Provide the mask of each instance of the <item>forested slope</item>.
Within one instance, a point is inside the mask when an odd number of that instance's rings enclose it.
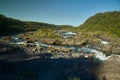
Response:
[[[0,35],[6,35],[18,33],[23,32],[30,31],[34,31],[40,29],[50,29],[54,30],[55,29],[59,29],[69,27],[73,27],[69,25],[58,25],[52,24],[41,22],[27,21],[21,21],[17,19],[7,17],[1,14],[0,15]]]
[[[101,33],[112,35],[112,34],[120,37],[120,11],[113,11],[115,12],[111,12],[97,13],[96,15],[92,16],[85,21],[84,24],[79,27],[81,29],[79,30],[88,31],[92,31],[94,34],[94,32],[98,33],[96,32]]]

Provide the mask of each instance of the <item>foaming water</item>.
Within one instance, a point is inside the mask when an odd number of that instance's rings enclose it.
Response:
[[[101,61],[102,61],[106,60],[115,55],[118,56],[120,56],[120,55],[112,54],[110,56],[106,56],[104,52],[91,48],[80,47],[76,46],[63,46],[62,47],[64,47],[69,48],[76,52],[81,52],[89,54],[90,53],[94,53],[95,55],[95,59],[97,59]],[[39,45],[44,47],[48,47],[51,46],[43,43],[37,42],[33,43],[28,43],[30,44]],[[27,44],[24,42],[17,42],[16,44],[22,43],[20,44]],[[61,47],[61,46],[62,45],[60,45],[56,47]],[[105,42],[105,44],[108,44],[108,42]],[[54,46],[55,46],[55,45],[54,44]]]

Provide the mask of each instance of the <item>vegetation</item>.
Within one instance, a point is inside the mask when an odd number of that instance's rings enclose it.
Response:
[[[11,18],[9,18],[3,15],[0,15],[0,35],[6,34],[10,34],[23,32],[30,31],[36,31],[31,34],[31,33],[24,34],[30,37],[28,38],[57,38],[61,36],[56,35],[55,32],[56,30],[61,29],[67,31],[77,32],[78,37],[79,37],[84,40],[86,38],[93,38],[93,37],[102,35],[112,37],[112,38],[114,37],[118,37],[119,39],[120,35],[120,11],[113,11],[115,12],[111,12],[97,13],[96,15],[92,16],[86,20],[84,24],[83,24],[78,27],[73,27],[69,25],[57,25],[51,24],[40,22],[26,21],[22,21]]]
[[[40,29],[36,31],[31,35],[29,36],[32,38],[59,38],[60,36],[59,37],[56,33],[55,35],[55,31],[50,29]]]
[[[20,21],[21,20],[17,20],[12,18],[5,17],[5,16],[0,14],[0,34],[6,34],[10,33],[19,32],[23,31],[26,25],[25,23]],[[11,26],[12,26],[12,27],[11,28]]]
[[[115,36],[120,37],[120,11],[113,11],[115,12],[111,12],[99,13],[91,17],[87,20],[85,22],[83,25],[79,26],[80,31],[85,32],[91,32],[93,35],[94,33],[98,35],[99,34],[109,36]]]
[[[38,29],[37,31],[31,32],[22,33],[17,36],[19,36],[23,38],[23,39],[29,43],[30,41],[30,43],[33,42],[37,41],[41,42],[41,39],[44,44],[44,41],[47,42],[48,44],[50,40],[50,43],[52,39],[53,44],[59,44],[62,42],[60,41],[62,37],[56,33],[56,30],[48,29]],[[46,40],[47,40],[48,41],[46,41]]]
[[[16,19],[10,18],[0,14],[0,35],[8,35],[17,33],[31,31],[35,31],[39,29],[52,29],[53,30],[58,29],[62,29],[68,27],[73,27],[69,25],[57,25],[51,24],[40,22],[26,21],[21,21]]]

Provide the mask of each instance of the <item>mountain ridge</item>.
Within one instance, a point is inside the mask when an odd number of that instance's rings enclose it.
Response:
[[[51,24],[43,22],[28,21],[23,21],[16,19],[7,17],[1,14],[0,15],[0,35],[7,35],[17,33],[29,31],[35,31],[39,29],[57,29],[69,27],[73,27],[70,25],[59,25]]]

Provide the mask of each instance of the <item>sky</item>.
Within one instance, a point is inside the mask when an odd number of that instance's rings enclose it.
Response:
[[[97,13],[105,12],[110,11],[120,11],[120,0],[0,0],[0,14],[2,14],[8,17],[10,17],[21,20],[26,21],[33,21],[44,22],[53,24],[62,25],[68,25],[79,26],[79,25],[84,23],[89,17],[95,15]]]

